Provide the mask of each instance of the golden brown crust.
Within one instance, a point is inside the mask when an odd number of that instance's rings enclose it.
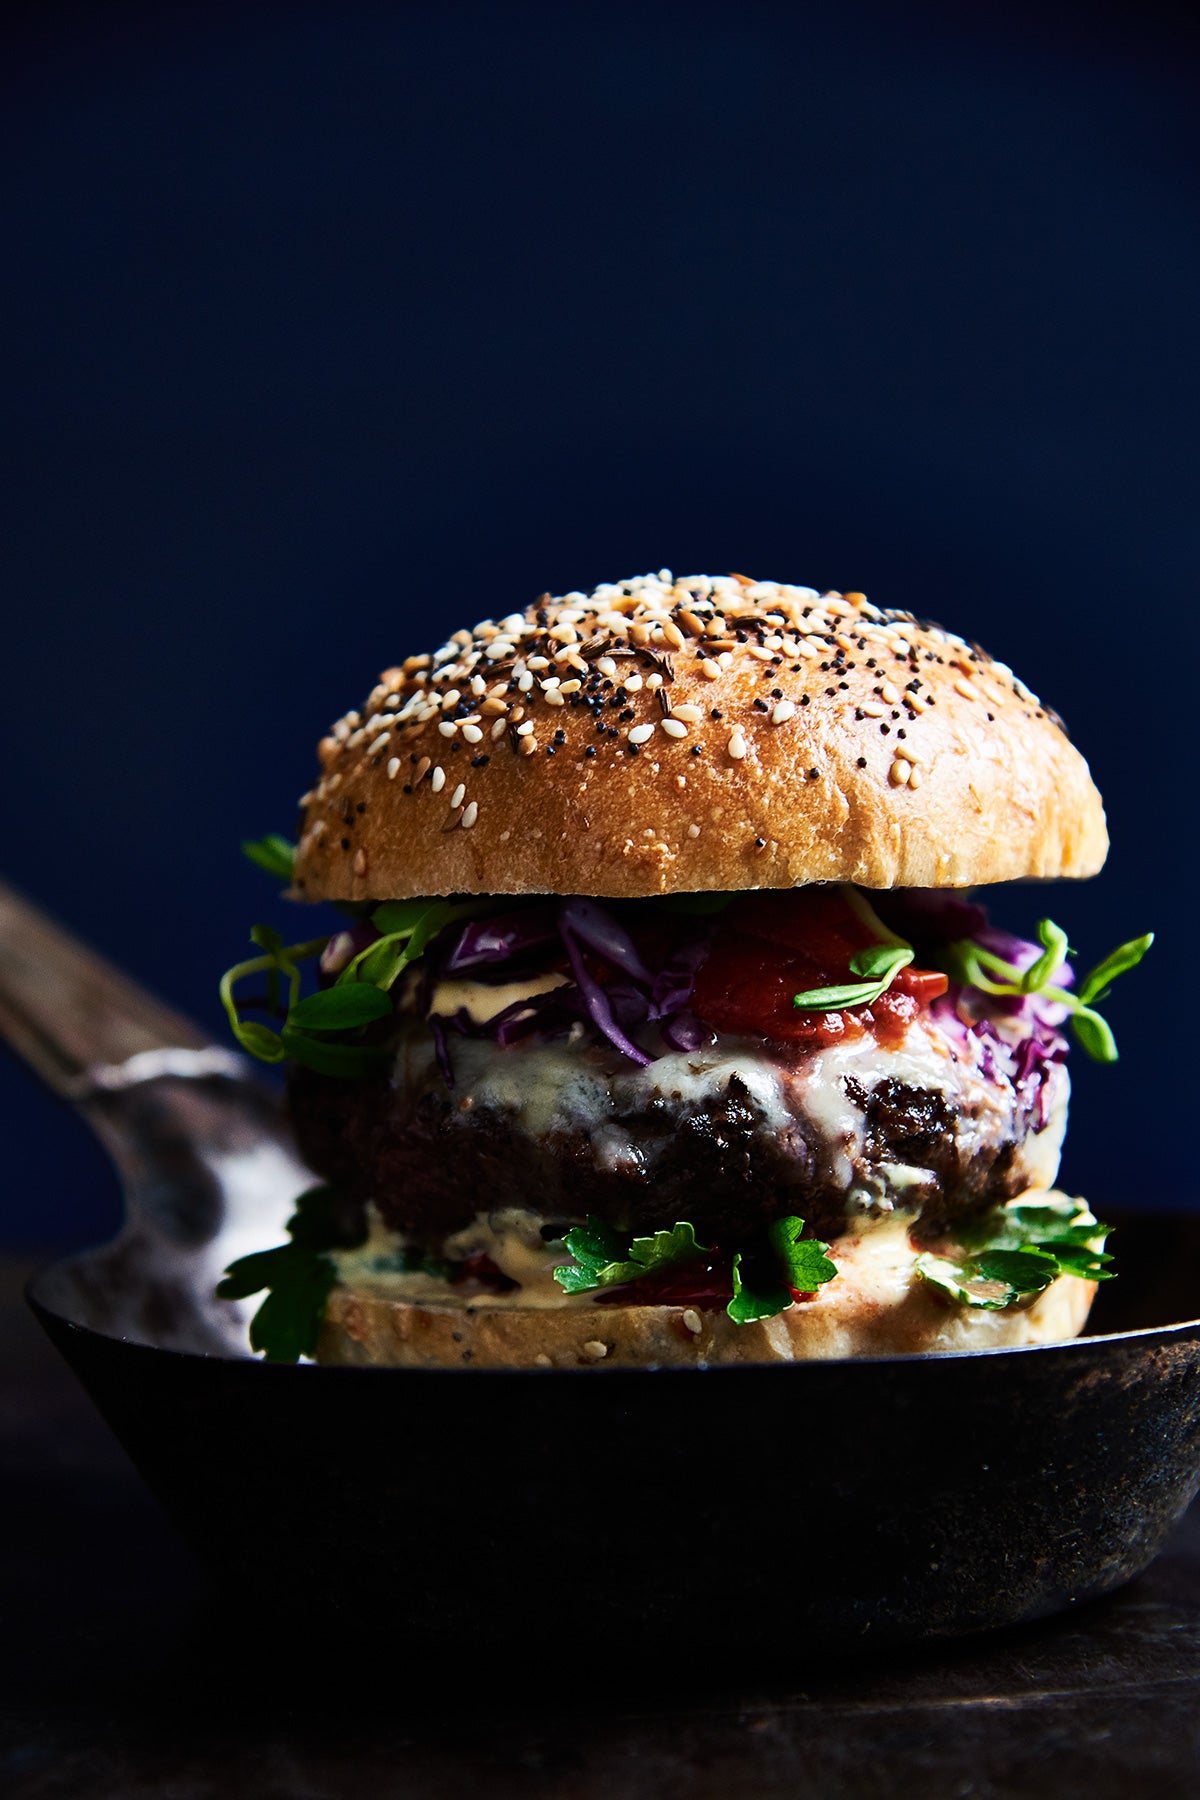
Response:
[[[441,651],[387,671],[360,710],[340,721],[321,745],[322,779],[306,801],[295,880],[304,897],[359,900],[459,893],[581,892],[616,898],[847,880],[869,888],[978,885],[1017,878],[1092,875],[1102,864],[1108,846],[1100,795],[1058,720],[1000,663],[943,630],[871,606],[861,594],[827,594],[730,577],[670,583],[656,577],[536,603],[529,613],[460,633]]]
[[[1085,1322],[1096,1284],[1063,1275],[1031,1307],[995,1312],[957,1306],[920,1281],[909,1282],[900,1296],[882,1295],[871,1301],[851,1288],[838,1297],[835,1283],[818,1298],[757,1324],[737,1325],[723,1312],[672,1306],[601,1306],[530,1308],[417,1304],[338,1286],[331,1295],[316,1357],[321,1363],[419,1368],[654,1367],[780,1362],[906,1353],[959,1351],[1055,1342],[1077,1336]]]

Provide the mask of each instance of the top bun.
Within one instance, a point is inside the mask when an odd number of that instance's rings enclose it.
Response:
[[[528,610],[456,632],[442,648],[385,670],[361,707],[340,720],[320,745],[321,779],[304,800],[295,889],[303,898],[357,900],[478,893],[570,892],[628,898],[692,891],[779,888],[840,879],[869,888],[966,886],[1014,879],[1093,875],[1102,865],[1108,844],[1100,796],[1061,722],[1001,663],[939,627],[870,605],[862,593],[826,593],[735,576],[680,579],[664,572],[553,599],[545,594]]]

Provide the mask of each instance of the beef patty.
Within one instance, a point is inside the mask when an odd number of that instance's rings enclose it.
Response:
[[[474,1039],[451,1044],[456,1080],[448,1085],[424,1027],[417,1026],[402,1045],[395,1076],[350,1083],[297,1068],[290,1078],[290,1100],[302,1151],[312,1167],[359,1204],[373,1201],[387,1224],[432,1249],[483,1212],[517,1206],[564,1224],[594,1213],[619,1228],[645,1233],[687,1218],[703,1242],[727,1247],[749,1239],[772,1217],[798,1212],[817,1235],[834,1238],[846,1229],[848,1213],[880,1200],[913,1207],[931,1237],[952,1222],[1053,1178],[1065,1119],[1066,1073],[1057,1068],[1050,1122],[1041,1134],[1031,1131],[1029,1101],[1008,1083],[936,1054],[898,1058],[871,1045],[775,1063],[776,1051],[734,1040],[706,1058],[671,1057],[638,1071],[608,1050],[582,1044],[503,1048]]]

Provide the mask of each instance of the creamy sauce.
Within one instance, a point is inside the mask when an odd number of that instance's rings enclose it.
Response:
[[[334,1254],[339,1281],[357,1291],[386,1300],[459,1308],[464,1311],[578,1309],[597,1304],[592,1293],[567,1296],[553,1279],[552,1268],[570,1259],[561,1244],[546,1245],[540,1238],[540,1215],[519,1209],[505,1209],[492,1215],[482,1214],[451,1241],[458,1256],[483,1251],[520,1287],[500,1295],[468,1284],[451,1284],[429,1274],[388,1272],[376,1266],[400,1249],[402,1240],[387,1231],[373,1212],[369,1240],[357,1250]],[[805,1314],[819,1309],[827,1328],[822,1337],[821,1355],[862,1353],[864,1315],[894,1315],[901,1308],[928,1310],[931,1290],[914,1273],[918,1252],[909,1238],[916,1214],[898,1207],[860,1220],[829,1246],[839,1274],[812,1299],[797,1303],[795,1311]],[[1029,1307],[997,1312],[945,1303],[946,1324],[937,1344],[940,1349],[983,1347],[992,1338],[1013,1342],[1013,1314],[1020,1309],[1030,1316],[1029,1334],[1057,1310],[1068,1311],[1078,1278],[1064,1274]],[[791,1360],[787,1327],[781,1315],[761,1325],[780,1358]],[[1024,1198],[1055,1200],[1063,1196],[1039,1190]],[[1086,1211],[1079,1222],[1093,1220]]]
[[[405,1248],[405,1239],[387,1229],[373,1207],[369,1209],[369,1235],[361,1247],[332,1254],[340,1283],[360,1291],[394,1300],[460,1305],[469,1311],[479,1307],[523,1308],[568,1307],[590,1304],[591,1295],[568,1296],[553,1278],[553,1268],[571,1260],[560,1241],[548,1243],[541,1237],[542,1216],[524,1209],[506,1208],[492,1214],[478,1213],[474,1222],[446,1240],[445,1253],[448,1260],[462,1260],[474,1254],[486,1254],[503,1274],[520,1285],[502,1294],[469,1282],[451,1284],[440,1277],[420,1270],[402,1271],[389,1266]]]
[[[569,976],[554,972],[516,982],[491,985],[463,979],[441,981],[434,990],[429,1010],[439,1015],[452,1017],[462,1010],[477,1024],[487,1023],[512,1004],[537,997],[569,983]]]

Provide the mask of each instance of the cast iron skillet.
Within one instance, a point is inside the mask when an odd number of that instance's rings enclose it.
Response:
[[[785,1656],[792,1662],[1028,1621],[1116,1588],[1150,1562],[1200,1485],[1200,1321],[1150,1270],[1194,1268],[1200,1223],[1141,1219],[1121,1234],[1121,1279],[1105,1292],[1098,1335],[1052,1347],[711,1370],[416,1371],[262,1365],[247,1352],[246,1306],[214,1301],[212,1284],[232,1257],[275,1242],[306,1173],[293,1155],[275,1102],[233,1057],[98,960],[10,891],[0,888],[0,1022],[12,1046],[95,1126],[126,1180],[129,1220],[116,1242],[45,1269],[30,1286],[31,1306],[164,1506],[250,1623],[291,1601],[313,1629],[343,1628],[347,1653],[380,1623],[398,1671],[453,1655],[464,1674],[476,1656],[521,1657],[535,1680],[651,1661],[710,1671],[722,1657]]]

